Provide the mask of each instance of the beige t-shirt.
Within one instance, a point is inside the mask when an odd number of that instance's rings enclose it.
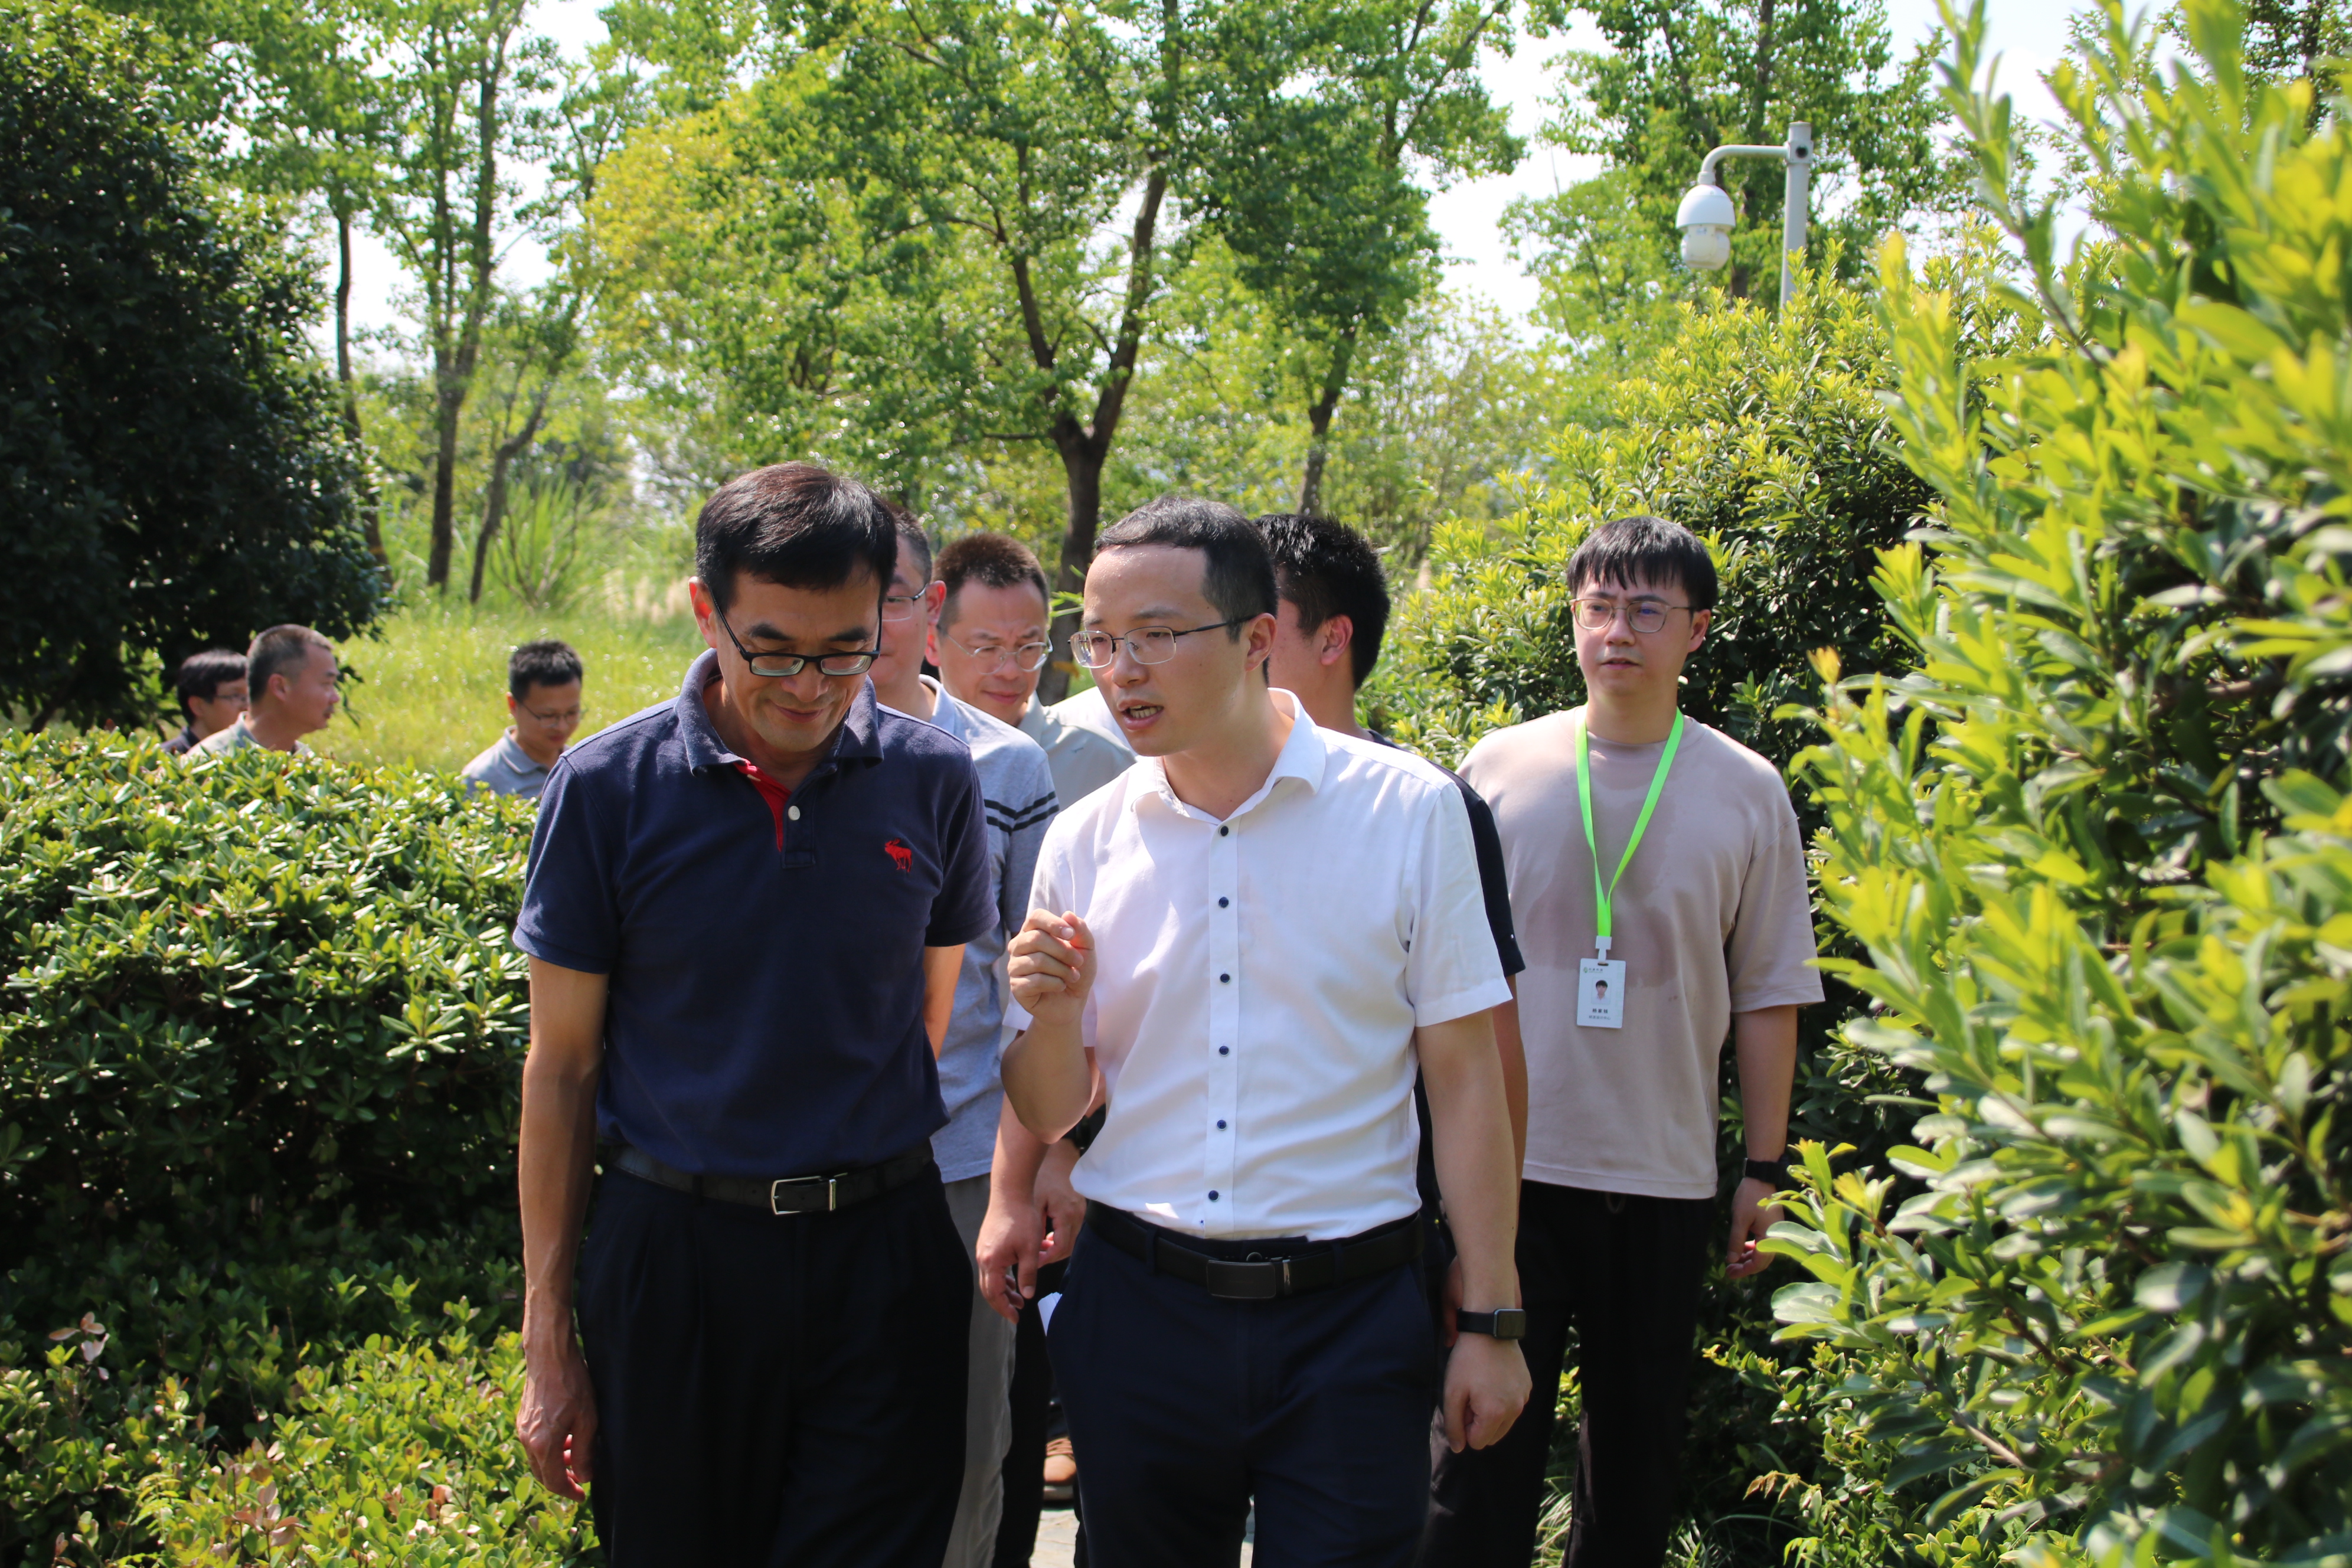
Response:
[[[1471,751],[1460,772],[1491,806],[1499,830],[1526,970],[1517,981],[1529,1082],[1528,1180],[1587,1189],[1673,1198],[1708,1199],[1717,1190],[1716,1129],[1719,1059],[1735,1012],[1822,1001],[1800,829],[1783,782],[1769,762],[1705,724],[1686,721],[1681,745],[1642,842],[1614,892],[1612,959],[1626,962],[1623,1028],[1584,1027],[1575,1021],[1579,963],[1597,956],[1592,861],[1581,828],[1570,714],[1560,712],[1490,734]],[[1594,814],[1604,878],[1615,868],[1664,750],[1663,743],[1628,746],[1591,741]]]

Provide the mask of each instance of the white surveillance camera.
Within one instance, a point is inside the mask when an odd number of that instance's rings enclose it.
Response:
[[[1731,255],[1730,232],[1737,216],[1727,194],[1717,184],[1700,183],[1687,191],[1678,208],[1676,222],[1683,233],[1682,256],[1685,264],[1696,270],[1718,270],[1728,263]]]

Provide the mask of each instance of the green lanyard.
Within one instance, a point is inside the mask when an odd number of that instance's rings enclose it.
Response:
[[[1575,743],[1578,785],[1584,833],[1592,859],[1598,928],[1597,946],[1600,958],[1606,962],[1612,942],[1613,889],[1619,883],[1641,840],[1661,794],[1684,730],[1684,717],[1678,710],[1656,770],[1620,862],[1605,888],[1602,883],[1592,808],[1588,730],[1581,713],[1575,721]]]

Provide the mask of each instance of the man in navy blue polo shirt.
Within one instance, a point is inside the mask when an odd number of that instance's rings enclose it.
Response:
[[[531,1038],[523,1079],[520,1167],[527,1378],[517,1428],[540,1480],[562,1496],[588,1496],[614,1568],[681,1563],[938,1566],[961,1478],[969,1272],[928,1142],[945,1121],[936,1068],[964,943],[995,925],[982,800],[968,748],[944,731],[878,707],[867,679],[898,542],[891,516],[865,486],[806,464],[746,473],[714,494],[699,516],[693,605],[707,643],[676,701],[635,715],[566,752],[546,784],[515,941],[530,956]],[[585,1247],[580,1240],[597,1140],[607,1145]]]

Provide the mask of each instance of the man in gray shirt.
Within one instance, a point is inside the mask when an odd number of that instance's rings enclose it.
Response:
[[[509,656],[508,708],[513,723],[499,740],[464,766],[460,775],[471,784],[500,794],[536,798],[542,791],[550,772],[583,720],[583,668],[579,654],[564,642],[551,639],[523,644]]]
[[[1005,946],[1024,921],[1038,848],[1058,807],[1046,752],[1024,732],[946,692],[919,668],[944,585],[931,581],[931,547],[918,525],[901,516],[897,570],[884,599],[878,656],[870,672],[878,702],[957,735],[971,750],[982,793],[989,843],[991,884],[1000,924],[964,947],[952,1013],[938,1062],[941,1098],[950,1121],[931,1140],[951,1213],[970,1259],[988,1209],[991,1173],[1000,1135],[1002,1023],[1008,1000]],[[1012,1434],[1009,1395],[1015,1344],[1015,1325],[996,1312],[975,1287],[971,1321],[964,1479],[943,1568],[988,1568],[993,1559],[1003,1504],[1002,1476]]]

